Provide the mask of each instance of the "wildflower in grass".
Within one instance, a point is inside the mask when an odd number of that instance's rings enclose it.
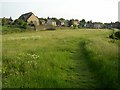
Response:
[[[32,61],[28,61],[28,64],[32,63]]]
[[[16,58],[20,60],[21,59],[19,56]]]
[[[2,70],[3,75],[5,72],[6,74],[7,67],[3,67]]]
[[[18,54],[20,55],[16,58],[21,59],[20,57],[30,58],[34,59],[38,59],[39,57],[39,55],[27,53],[28,54],[23,53],[22,54]]]
[[[38,55],[34,54],[32,56],[33,59],[38,59],[40,57]]]
[[[8,74],[11,76],[12,76],[12,73]]]
[[[34,59],[38,59],[39,57],[39,55],[33,54],[26,53],[28,54],[26,55]]]
[[[17,75],[19,75],[19,72],[17,71],[14,73]]]
[[[27,63],[31,66],[36,67],[37,63],[36,61],[27,61]]]
[[[30,56],[32,55],[28,53],[25,55]]]

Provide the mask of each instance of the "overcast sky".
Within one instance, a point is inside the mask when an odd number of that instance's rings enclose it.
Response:
[[[48,16],[51,17],[61,18],[70,19],[77,19],[81,20],[82,19],[91,20],[95,22],[113,22],[118,21],[118,1],[120,0],[36,0],[32,1],[28,0],[0,0],[0,17],[10,17],[10,16],[14,19],[18,18],[20,15],[28,12],[32,12],[37,16],[41,18],[42,17],[47,18]]]

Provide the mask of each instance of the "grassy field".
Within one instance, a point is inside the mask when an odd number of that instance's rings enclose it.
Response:
[[[108,36],[113,32],[110,30],[105,30],[86,29],[88,30],[82,29],[76,29],[72,30],[66,30],[44,31],[29,32],[9,34],[3,35],[2,40],[3,44],[2,48],[3,70],[3,80],[2,78],[3,84],[3,88],[25,88],[35,88],[89,88],[113,88],[118,87],[118,46],[119,40],[115,41],[108,38]]]

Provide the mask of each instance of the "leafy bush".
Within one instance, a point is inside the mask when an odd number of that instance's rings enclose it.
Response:
[[[114,39],[120,39],[120,31],[116,31],[118,32],[113,32],[109,37],[109,38]]]
[[[25,21],[18,19],[17,18],[14,22],[14,26],[15,25],[21,28],[26,29],[27,27],[27,23]]]
[[[19,32],[23,32],[27,30],[25,29],[20,28],[13,26],[3,26],[2,29],[2,34],[13,33]]]
[[[120,39],[120,31],[116,31],[118,32],[115,32],[115,37],[117,37],[117,39]]]

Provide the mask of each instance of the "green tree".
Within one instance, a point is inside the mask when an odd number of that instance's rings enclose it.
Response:
[[[2,24],[3,26],[7,24],[7,20],[4,16],[4,18],[2,18]]]
[[[11,16],[10,18],[4,18],[6,17],[2,18],[2,25],[11,25],[13,20],[12,20]]]
[[[24,21],[19,19],[17,19],[14,21],[14,25],[18,26],[18,27],[26,29],[27,27],[27,22]]]
[[[80,27],[84,28],[86,24],[85,18],[84,20],[83,18],[80,22],[79,27]]]
[[[58,19],[54,17],[51,19],[57,21]]]
[[[74,21],[72,18],[69,22],[69,27],[71,27],[71,25],[75,25],[74,24],[73,20]]]
[[[64,18],[60,18],[59,20],[66,20]]]

